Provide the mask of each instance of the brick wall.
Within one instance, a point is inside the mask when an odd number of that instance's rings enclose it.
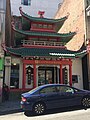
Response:
[[[85,16],[84,13],[84,0],[64,0],[64,1],[61,7],[57,12],[55,16],[55,20],[56,18],[60,18],[66,16],[68,12],[70,15],[69,14],[68,18],[64,23],[62,27],[59,31],[59,33],[66,33],[71,31],[72,32],[77,31],[77,33],[70,41],[66,46],[67,46],[67,48],[71,50],[75,50],[75,51],[81,48],[81,47],[83,43],[85,38],[84,36],[85,32],[84,17]]]

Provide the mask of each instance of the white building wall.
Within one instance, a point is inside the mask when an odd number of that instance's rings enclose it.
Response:
[[[18,58],[11,58],[11,63],[14,64],[19,64],[19,88],[22,88],[22,84],[23,74],[23,68],[22,59]],[[5,65],[5,82],[9,87],[10,85],[10,78],[11,70],[11,66],[9,65],[10,66]]]
[[[79,88],[83,89],[83,83],[82,70],[82,62],[80,58],[76,58],[78,59],[73,59],[72,62],[72,75],[78,75],[78,83],[74,83],[73,86]]]
[[[15,15],[20,15],[19,9],[20,5],[26,13],[31,15],[32,16],[38,16],[38,11],[40,10],[41,11],[45,11],[45,13],[44,17],[50,17],[48,18],[54,17],[55,14],[58,9],[58,6],[60,2],[61,4],[63,0],[31,0],[31,5],[29,6],[21,5],[21,0],[11,0],[11,10],[14,16]]]
[[[6,85],[10,86],[10,76],[11,70],[11,66],[5,66],[5,80],[4,81]]]

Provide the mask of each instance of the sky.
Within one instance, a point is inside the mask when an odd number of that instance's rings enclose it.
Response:
[[[33,16],[37,17],[38,15],[38,11],[40,10],[41,11],[45,11],[44,17],[51,18],[53,18],[55,14],[58,9],[58,4],[62,2],[64,0],[31,0],[31,5],[29,6],[21,5],[21,0],[11,0],[11,11],[13,15],[15,15],[19,16],[20,15],[19,8],[21,6],[23,11],[28,14],[32,16]]]

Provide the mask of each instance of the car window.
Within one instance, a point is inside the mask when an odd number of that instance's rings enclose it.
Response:
[[[60,92],[65,92],[65,88],[62,86],[57,86],[57,91]]]
[[[40,93],[51,93],[56,92],[56,91],[55,87],[49,86],[51,87],[46,87],[41,90],[40,89]]]
[[[66,86],[57,86],[57,91],[60,92],[67,92],[74,93],[74,92],[73,88]]]
[[[74,92],[74,90],[70,87],[66,87],[66,91],[65,92],[75,93]]]

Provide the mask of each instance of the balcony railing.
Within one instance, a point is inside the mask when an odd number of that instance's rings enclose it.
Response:
[[[56,42],[46,41],[38,41],[26,40],[22,40],[21,43],[23,46],[26,45],[31,45],[29,46],[34,45],[40,45],[43,46],[41,45],[46,46],[64,46],[64,43],[60,42]]]

